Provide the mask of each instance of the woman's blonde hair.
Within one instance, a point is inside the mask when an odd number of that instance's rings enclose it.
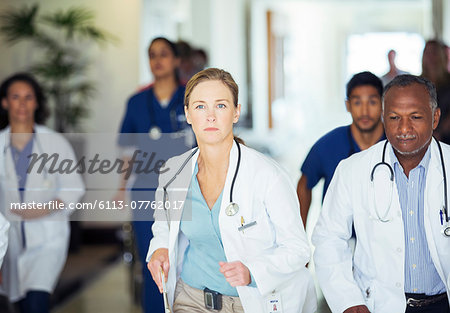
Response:
[[[184,101],[184,105],[188,108],[190,96],[194,88],[200,83],[206,81],[219,81],[223,83],[230,91],[232,93],[234,106],[237,107],[238,105],[238,87],[236,83],[230,73],[224,70],[216,68],[209,68],[199,72],[192,77],[188,82],[186,86]]]

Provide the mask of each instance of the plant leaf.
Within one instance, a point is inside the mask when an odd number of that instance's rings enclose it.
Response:
[[[0,30],[3,34],[7,42],[13,44],[21,40],[26,39],[33,38],[38,32],[36,24],[36,17],[38,12],[39,6],[36,4],[30,7],[24,6],[18,9],[12,9],[0,15]]]
[[[64,11],[60,10],[53,13],[44,15],[41,20],[45,23],[60,29],[65,33],[66,39],[72,40],[76,37],[89,39],[98,42],[106,41],[109,39],[114,39],[114,36],[99,28],[94,26],[94,22],[95,14],[90,10],[79,7],[73,7]]]

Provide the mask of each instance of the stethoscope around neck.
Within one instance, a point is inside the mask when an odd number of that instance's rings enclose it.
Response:
[[[156,114],[155,105],[156,96],[151,88],[150,90],[148,104],[150,123],[150,127],[148,135],[153,140],[157,140],[161,138],[162,132],[161,128],[159,127],[156,118]],[[176,111],[177,107],[177,102],[172,98],[169,102],[169,115],[171,126],[173,131],[177,131],[179,130]],[[177,88],[173,97],[179,92]]]
[[[382,158],[381,162],[377,163],[373,168],[370,175],[370,180],[373,185],[374,183],[374,178],[376,170],[384,166],[388,168],[389,172],[390,186],[391,184],[390,193],[390,202],[387,209],[382,216],[380,215],[377,204],[377,199],[372,199],[374,200],[374,204],[376,219],[384,223],[391,221],[388,217],[392,200],[393,187],[394,181],[394,171],[392,168],[392,166],[385,161],[385,157],[388,140],[386,140],[383,149]],[[444,194],[444,203],[443,207],[440,211],[440,220],[442,227],[442,234],[446,237],[450,237],[450,222],[448,210],[447,178],[446,173],[444,159],[443,155],[442,148],[438,140],[435,140],[437,144],[439,152],[440,157],[443,176]]]
[[[238,155],[236,167],[233,178],[230,190],[229,198],[230,202],[225,209],[225,214],[228,216],[232,216],[236,215],[239,211],[239,205],[233,201],[233,191],[238,172],[240,167],[241,155],[241,151],[239,142],[235,138],[234,140],[236,143],[238,151]],[[170,185],[182,171],[188,163],[197,152],[199,148],[195,148],[191,153],[186,159],[174,175],[163,187],[163,206],[166,213],[167,224],[170,230],[170,213],[166,207],[166,202],[168,198],[168,194],[167,189]]]

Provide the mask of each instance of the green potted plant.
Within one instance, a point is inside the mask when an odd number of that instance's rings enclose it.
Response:
[[[53,112],[54,127],[58,132],[76,131],[79,127],[80,120],[88,115],[89,101],[95,93],[95,83],[86,77],[86,72],[89,65],[89,61],[83,52],[92,43],[101,45],[107,42],[116,40],[112,35],[94,25],[94,14],[90,10],[79,7],[74,7],[63,10],[57,10],[50,13],[40,14],[38,4],[12,9],[0,14],[0,32],[3,36],[5,42],[12,45],[24,41],[31,42],[41,55],[40,60],[30,66],[29,70],[37,76],[47,92]]]

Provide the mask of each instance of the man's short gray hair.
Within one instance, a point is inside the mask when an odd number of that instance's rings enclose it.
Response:
[[[437,103],[437,96],[436,89],[433,83],[427,79],[422,77],[417,76],[408,74],[404,74],[406,75],[401,75],[397,76],[390,82],[385,86],[384,91],[382,97],[382,108],[384,113],[385,96],[390,89],[394,87],[404,87],[409,86],[413,84],[418,84],[423,85],[426,89],[429,95],[430,100],[430,104],[433,114],[438,106]]]

